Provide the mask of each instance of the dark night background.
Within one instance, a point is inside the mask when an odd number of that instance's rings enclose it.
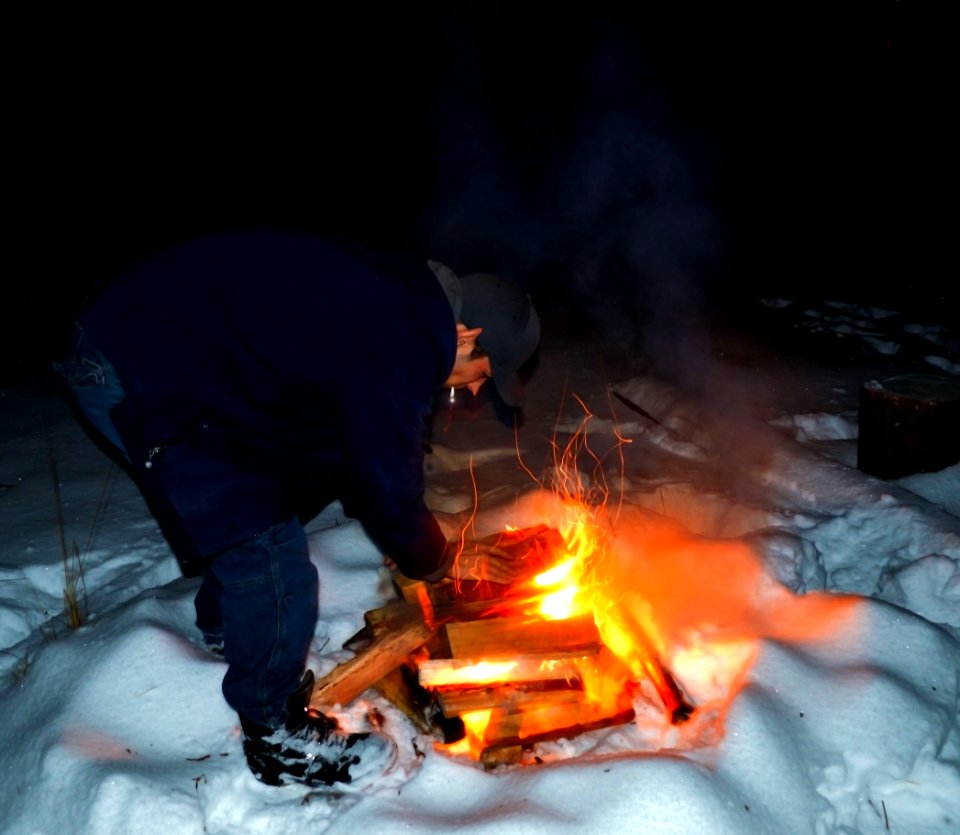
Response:
[[[947,223],[937,220],[947,107],[917,9],[912,4],[880,0],[867,4],[637,4],[631,9],[489,2],[409,4],[387,11],[371,4],[337,12],[182,15],[165,8],[37,21],[11,32],[26,59],[17,63],[7,124],[17,150],[9,157],[14,251],[5,282],[3,372],[16,375],[47,367],[70,320],[97,282],[127,260],[194,234],[252,224],[290,225],[390,248],[410,247],[463,271],[502,271],[526,283],[540,305],[564,312],[566,326],[614,337],[665,315],[668,324],[698,309],[752,295],[804,294],[942,310],[956,301],[955,278],[939,254]]]

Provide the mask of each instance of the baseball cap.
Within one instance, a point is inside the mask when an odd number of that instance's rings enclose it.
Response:
[[[461,301],[460,320],[470,328],[479,327],[483,329],[477,341],[490,357],[493,382],[500,396],[507,405],[517,408],[524,406],[524,392],[518,371],[533,354],[540,340],[540,321],[528,294],[516,284],[498,275],[477,273],[460,277]]]

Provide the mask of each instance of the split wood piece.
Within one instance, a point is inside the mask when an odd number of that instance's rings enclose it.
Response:
[[[376,691],[388,701],[403,712],[406,717],[423,733],[431,733],[433,729],[426,715],[425,707],[417,703],[403,673],[404,664],[388,673],[374,684]]]
[[[413,580],[398,573],[393,576],[394,585],[404,602],[417,605],[424,611],[426,620],[440,622],[447,620],[464,620],[487,616],[496,616],[504,610],[516,607],[517,601],[504,596],[509,590],[510,586],[485,582],[444,580],[433,585],[421,580]]]
[[[401,601],[393,601],[377,609],[367,611],[364,615],[365,627],[344,644],[345,648],[356,650],[364,649],[372,640],[388,634],[410,618],[415,616],[423,610],[418,604]],[[500,597],[492,601],[469,601],[442,605],[435,610],[434,618],[441,623],[462,620],[471,620],[499,616],[499,610],[515,603],[509,603]],[[430,657],[449,657],[451,653],[443,630],[438,630],[425,645],[425,649]],[[427,623],[432,627],[436,624]]]
[[[426,643],[434,633],[427,625],[417,611],[416,615],[395,622],[390,629],[372,641],[371,645],[348,661],[335,668],[316,682],[311,698],[311,707],[319,709],[336,705],[344,706],[405,662],[411,654]]]
[[[496,685],[487,687],[437,691],[437,700],[444,715],[450,717],[467,712],[497,708],[520,709],[531,709],[547,705],[576,703],[584,698],[583,690],[572,686],[580,683],[575,681],[559,682],[560,688],[553,686],[556,682],[536,682],[513,685]]]
[[[489,659],[466,659],[432,658],[419,662],[419,680],[421,685],[428,688],[457,687],[476,687],[489,684],[547,681],[571,681],[579,679],[581,666],[590,658],[582,653],[556,653],[550,656],[536,655],[519,655]]]
[[[624,696],[612,704],[602,705],[584,700],[567,704],[545,705],[532,710],[522,709],[494,709],[483,735],[484,749],[502,746],[529,745],[538,742],[575,736],[588,731],[626,723],[634,720],[635,712],[628,698]]]
[[[402,601],[393,601],[384,606],[364,613],[364,627],[343,642],[343,648],[358,653],[367,649],[374,639],[403,624],[406,620],[417,616],[418,608],[407,604]]]
[[[408,603],[419,604],[423,593],[430,594],[430,588],[431,584],[424,580],[410,578],[398,571],[393,573],[392,580],[395,587],[404,601]]]
[[[554,679],[508,683],[497,681],[482,685],[449,686],[436,689],[436,700],[445,714],[450,715],[475,710],[512,707],[525,708],[539,704],[567,703],[587,699],[586,693],[594,689],[600,692],[610,692],[609,688],[619,681],[622,698],[633,680],[630,671],[605,645],[596,655],[578,656],[572,659],[577,674]],[[547,665],[547,670],[552,673],[558,672],[554,665]]]
[[[522,616],[514,616],[473,621],[447,623],[442,626],[452,657],[478,659],[505,656],[578,651],[598,653],[603,644],[592,615],[588,614],[562,620],[544,620]]]
[[[370,638],[374,639],[394,629],[410,620],[414,620],[420,616],[420,609],[418,605],[400,601],[392,601],[386,605],[364,613],[365,628]]]

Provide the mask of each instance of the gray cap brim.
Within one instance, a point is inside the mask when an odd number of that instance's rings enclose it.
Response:
[[[494,384],[499,395],[507,405],[520,409],[524,403],[524,388],[518,372],[534,353],[540,341],[540,321],[529,296],[520,287],[501,277],[489,274],[471,274],[460,278],[462,294],[462,321],[469,327],[484,328],[477,342],[489,354]]]

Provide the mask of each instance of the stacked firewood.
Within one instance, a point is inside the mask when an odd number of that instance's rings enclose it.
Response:
[[[311,702],[318,709],[347,704],[371,687],[401,709],[419,729],[452,744],[468,730],[475,737],[471,752],[487,766],[520,761],[523,748],[539,741],[573,736],[585,731],[628,722],[634,718],[629,674],[604,644],[591,614],[556,621],[519,613],[517,598],[509,587],[481,581],[431,584],[395,576],[400,599],[365,614],[365,628],[344,645],[357,654],[316,683]],[[526,560],[534,572],[550,565],[564,545],[558,531],[540,526],[498,535],[494,544]],[[601,700],[591,698],[588,683],[602,677],[619,684]],[[478,731],[470,720],[482,715],[483,727]]]

